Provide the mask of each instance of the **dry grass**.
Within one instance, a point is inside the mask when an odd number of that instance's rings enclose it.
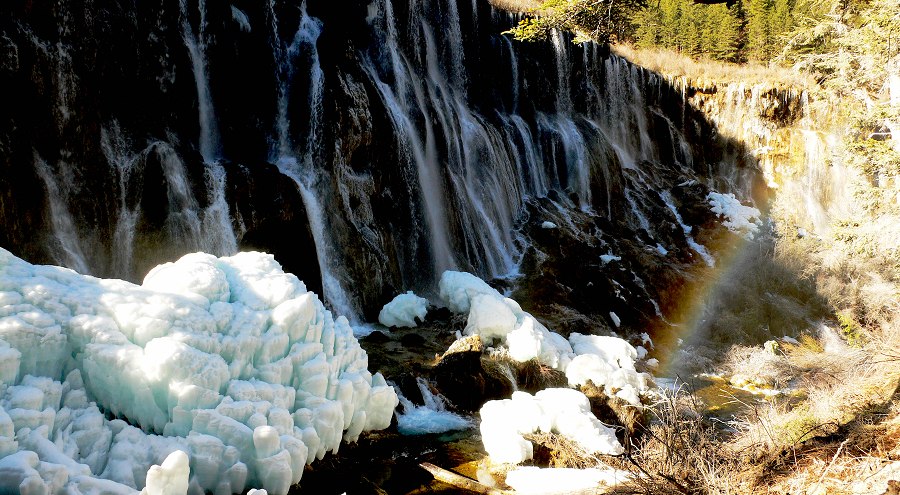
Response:
[[[489,3],[494,7],[499,9],[517,13],[523,13],[531,11],[539,7],[543,3],[539,0],[489,0]]]
[[[736,471],[738,458],[723,448],[722,431],[701,414],[701,405],[692,394],[679,391],[673,394],[664,395],[652,408],[653,419],[643,431],[632,454],[621,461],[623,469],[630,469],[635,475],[632,480],[619,488],[618,493],[667,494],[671,493],[690,494],[698,493],[719,494],[745,493],[746,481]]]
[[[526,439],[532,442],[534,449],[534,462],[539,465],[557,468],[576,468],[580,469],[597,467],[603,465],[602,459],[587,452],[575,442],[559,434],[539,432],[525,435]]]
[[[735,83],[766,84],[775,87],[785,87],[802,88],[815,86],[815,81],[809,76],[781,67],[756,63],[734,64],[702,59],[696,60],[676,52],[659,48],[641,49],[628,45],[620,44],[612,47],[613,52],[636,64],[658,73],[672,80],[684,78],[687,85],[700,89],[715,87],[722,84]]]

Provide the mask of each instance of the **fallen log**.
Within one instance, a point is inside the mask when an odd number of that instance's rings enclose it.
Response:
[[[427,462],[423,462],[418,465],[429,472],[435,479],[468,492],[487,495],[506,495],[508,492],[492,488],[470,479]]]

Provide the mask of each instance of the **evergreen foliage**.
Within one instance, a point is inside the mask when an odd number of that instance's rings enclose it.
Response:
[[[739,61],[741,44],[741,27],[742,23],[739,5],[729,7],[724,4],[706,5],[697,4],[689,0],[660,0],[636,13],[632,20],[634,28],[633,37],[636,44],[641,48],[662,47],[674,50],[693,57],[705,56],[722,61]]]
[[[529,16],[524,19],[515,27],[503,34],[511,34],[515,39],[523,41],[533,41],[546,38],[553,29],[561,29],[576,33],[575,42],[592,40],[603,43],[625,41],[631,30],[631,18],[635,12],[645,5],[645,0],[545,0],[539,7],[531,11]]]
[[[691,0],[658,0],[640,11],[633,17],[634,41],[640,47],[661,47],[675,50],[693,57],[704,56],[715,60],[735,62],[750,60],[769,61],[782,52],[788,34],[796,27],[798,17],[805,18],[812,14],[820,18],[818,5],[811,2],[798,3],[794,0],[739,0],[731,5],[721,4],[699,4]]]

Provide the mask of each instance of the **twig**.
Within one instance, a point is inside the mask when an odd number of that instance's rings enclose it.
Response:
[[[845,439],[840,445],[830,462],[826,466],[818,480],[815,486],[819,487],[830,469],[840,454],[842,450],[846,444],[850,439]]]

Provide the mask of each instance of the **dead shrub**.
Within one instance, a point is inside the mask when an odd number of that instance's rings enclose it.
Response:
[[[542,363],[537,359],[532,359],[525,362],[516,364],[516,376],[519,388],[533,394],[546,388],[564,388],[568,387],[568,380],[564,372],[554,369]]]
[[[575,442],[561,435],[554,433],[537,432],[523,436],[534,445],[534,456],[533,461],[536,465],[560,468],[576,468],[580,469],[596,467],[602,463],[599,457],[587,452]]]

